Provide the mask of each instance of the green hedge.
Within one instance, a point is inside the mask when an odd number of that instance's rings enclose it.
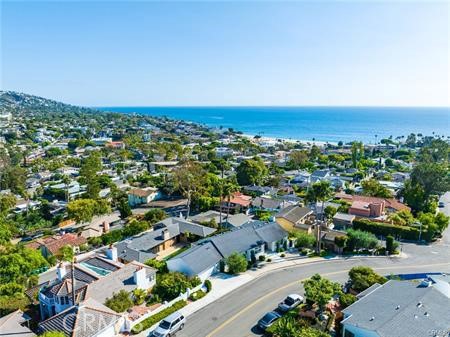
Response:
[[[138,324],[134,327],[132,328],[132,332],[133,334],[137,334],[143,331],[144,330],[148,329],[171,314],[187,305],[187,301],[181,300],[169,307],[152,316],[149,317]]]
[[[398,236],[407,240],[418,240],[420,232],[419,229],[413,227],[407,226],[391,225],[393,224],[375,222],[363,219],[355,219],[353,222],[353,228],[356,229],[370,232],[376,235],[389,236],[387,235]],[[427,238],[426,231],[422,231],[422,236],[425,240]]]

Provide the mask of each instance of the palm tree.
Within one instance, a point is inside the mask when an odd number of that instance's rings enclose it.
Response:
[[[232,182],[226,182],[223,188],[223,196],[227,198],[227,216],[226,218],[228,222],[229,218],[230,208],[230,203],[231,197],[233,194],[235,192],[239,190],[239,187],[235,184]]]
[[[63,175],[62,180],[65,186],[65,200],[68,204],[69,200],[69,185],[71,181],[70,177],[66,175]]]
[[[317,202],[321,200],[321,210],[319,220],[323,221],[324,213],[324,203],[333,196],[333,191],[329,182],[324,180],[315,183],[308,189],[307,193],[306,198],[309,202],[316,203],[316,214],[317,212]],[[320,253],[320,227],[321,226],[317,225],[318,230],[317,233],[317,245],[316,249],[317,253]]]

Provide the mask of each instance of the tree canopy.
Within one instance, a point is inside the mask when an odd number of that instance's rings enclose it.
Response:
[[[361,266],[357,266],[359,267],[354,267],[349,271],[349,275],[351,286],[354,290],[359,291],[363,291],[371,286],[376,283],[383,284],[388,280],[380,275],[374,272],[372,268]]]
[[[181,294],[186,292],[188,288],[192,289],[201,283],[200,279],[198,277],[188,278],[185,274],[178,272],[170,272],[164,274],[158,275],[156,284],[152,290],[152,294],[159,297],[162,301],[169,301],[177,297]]]
[[[238,183],[242,186],[251,185],[257,185],[262,184],[268,173],[268,169],[260,157],[255,157],[252,159],[247,159],[240,163],[236,170]]]
[[[363,195],[375,197],[386,198],[390,198],[392,197],[392,193],[387,188],[380,184],[377,180],[373,179],[369,179],[361,182],[361,184],[363,191]]]
[[[310,279],[303,281],[303,287],[304,285],[306,299],[312,302],[317,304],[322,311],[326,304],[331,300],[333,296],[341,294],[341,286],[339,283],[333,282],[325,278],[323,278],[318,274],[314,274]]]
[[[226,259],[226,263],[228,267],[229,272],[232,274],[237,274],[246,271],[247,267],[247,259],[241,254],[236,252],[229,255]]]

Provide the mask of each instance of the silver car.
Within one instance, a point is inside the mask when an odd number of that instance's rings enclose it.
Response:
[[[294,308],[303,302],[303,297],[297,294],[291,294],[287,296],[284,301],[279,304],[278,307],[279,311],[284,312],[286,312]]]
[[[176,332],[183,329],[186,321],[185,317],[179,312],[175,312],[164,319],[160,323],[158,327],[152,332],[151,337],[169,337],[174,336]]]

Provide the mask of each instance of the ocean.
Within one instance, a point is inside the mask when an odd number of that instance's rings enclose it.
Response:
[[[246,134],[291,139],[312,141],[345,142],[357,140],[367,143],[373,143],[389,136],[406,136],[411,133],[426,135],[450,136],[450,108],[382,107],[103,107],[97,109],[126,113],[135,113],[156,116],[166,116],[170,118],[191,121],[214,127],[232,128],[241,131]]]

